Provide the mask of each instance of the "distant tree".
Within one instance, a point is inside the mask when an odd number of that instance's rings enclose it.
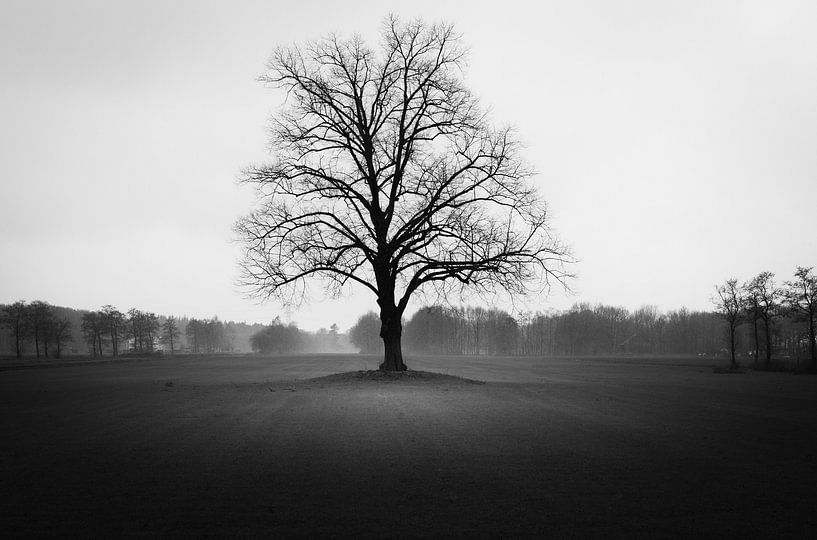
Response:
[[[176,322],[176,320],[173,316],[169,316],[162,325],[162,342],[170,345],[171,354],[174,354],[174,340],[177,340],[180,335]]]
[[[62,352],[62,347],[73,340],[72,331],[72,324],[70,320],[66,318],[63,318],[54,322],[53,329],[53,339],[56,346],[56,357],[60,359]]]
[[[104,305],[100,312],[104,322],[107,326],[107,332],[110,337],[112,348],[112,356],[119,356],[119,345],[126,331],[127,320],[124,314],[111,305]]]
[[[791,311],[807,323],[807,333],[812,371],[817,371],[817,349],[815,324],[817,323],[817,276],[813,272],[813,267],[797,267],[794,280],[785,282],[784,297],[787,305]]]
[[[158,317],[155,313],[145,312],[133,308],[128,311],[129,321],[129,328],[130,334],[134,341],[134,350],[141,352],[153,352],[154,346],[154,339],[159,329],[160,324]]]
[[[728,323],[731,366],[733,369],[737,367],[736,354],[736,330],[743,320],[743,304],[741,301],[741,294],[737,279],[729,279],[723,284],[716,286],[715,295],[712,300],[718,314]]]
[[[102,313],[97,311],[94,311],[83,314],[82,318],[82,331],[86,341],[94,357],[103,356],[103,343],[105,334],[107,330],[108,326]]]
[[[356,323],[349,331],[349,340],[363,353],[369,354],[382,353],[383,345],[379,335],[380,325],[380,321],[378,316],[373,310],[360,317]]]
[[[749,287],[751,291],[751,295],[756,303],[755,307],[758,318],[763,321],[764,325],[765,345],[765,369],[770,369],[771,365],[772,348],[771,329],[773,320],[780,315],[780,302],[783,294],[781,289],[775,287],[774,280],[774,274],[770,272],[762,272],[750,282]]]
[[[755,280],[747,282],[742,286],[742,292],[741,299],[745,313],[745,319],[752,323],[752,331],[754,347],[754,366],[758,367],[760,347],[758,323],[761,317],[760,314],[761,309],[760,304],[760,298],[759,293],[755,284]]]
[[[155,338],[160,328],[160,323],[158,317],[155,313],[149,312],[144,314],[144,330],[146,337],[147,349],[149,353],[154,351]]]
[[[49,329],[53,322],[54,315],[53,314],[52,306],[46,302],[42,301],[34,301],[29,306],[28,312],[32,336],[34,340],[36,357],[40,359],[41,349],[41,344],[45,356],[48,357],[48,345]]]
[[[191,318],[187,323],[185,331],[189,348],[194,353],[200,352],[200,347],[202,343],[203,333],[202,322],[195,318]]]
[[[144,313],[136,308],[131,308],[128,312],[128,334],[131,339],[133,339],[133,352],[144,352]]]
[[[253,351],[265,354],[288,354],[296,352],[301,349],[303,342],[303,337],[301,332],[294,324],[284,325],[277,316],[272,323],[260,331],[252,335],[251,340],[251,344]]]
[[[9,327],[14,337],[16,358],[22,358],[22,343],[28,336],[28,315],[29,309],[25,301],[17,301],[4,307],[0,314],[0,325]]]
[[[490,354],[499,355],[511,355],[516,353],[516,345],[518,341],[519,330],[517,322],[509,313],[498,310],[488,310],[486,323],[487,329],[487,338]]]
[[[520,145],[510,128],[495,128],[460,76],[467,52],[451,26],[417,21],[405,24],[392,17],[384,25],[379,52],[366,46],[359,37],[345,41],[333,36],[308,46],[279,47],[272,55],[263,81],[286,91],[287,105],[273,120],[270,145],[275,151],[275,163],[248,169],[244,180],[257,186],[261,203],[256,211],[237,222],[236,231],[244,243],[243,282],[253,293],[291,303],[302,300],[307,278],[322,279],[331,293],[338,293],[347,283],[356,283],[372,292],[377,299],[384,350],[383,370],[406,370],[401,348],[402,319],[412,295],[423,290],[442,295],[456,287],[481,292],[523,293],[531,283],[540,291],[551,278],[562,282],[566,276],[560,263],[569,259],[568,250],[554,239],[544,203],[530,181],[533,172],[520,157]]]
[[[220,321],[215,317],[202,321],[204,333],[204,342],[206,352],[211,353],[222,350],[224,336],[223,327]]]
[[[336,323],[332,323],[329,329],[330,341],[330,345],[333,349],[333,352],[336,352],[336,348],[338,347],[339,343],[339,327]]]
[[[464,327],[458,319],[459,315],[458,311],[448,306],[437,305],[423,307],[416,312],[406,325],[406,348],[422,354],[463,354],[461,334]]]
[[[485,345],[483,336],[488,316],[486,310],[481,307],[470,307],[465,310],[465,316],[473,333],[473,351],[475,355],[480,355],[482,351],[482,347]]]

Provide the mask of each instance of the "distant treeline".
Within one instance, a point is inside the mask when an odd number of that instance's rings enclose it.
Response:
[[[331,353],[354,352],[355,348],[351,344],[347,335],[340,333],[338,325],[333,323],[329,329],[321,329],[316,332],[303,331],[293,324],[283,324],[277,316],[272,323],[251,336],[250,343],[253,351],[258,353],[275,355],[303,353]]]
[[[67,355],[116,356],[127,354],[150,354],[160,351],[171,353],[203,353],[248,352],[253,351],[253,336],[265,330],[265,325],[220,320],[216,317],[205,319],[166,316],[135,309],[123,312],[108,304],[97,311],[80,310],[57,306],[41,301],[28,302],[20,301],[5,305],[0,304],[0,356],[55,358]],[[320,330],[316,332],[297,331],[299,336],[297,350],[301,352],[354,352],[345,335],[338,333],[336,325],[334,330]],[[272,325],[281,325],[277,318]]]
[[[568,356],[637,354],[644,355],[687,355],[730,356],[736,366],[738,358],[749,358],[757,368],[762,355],[764,368],[772,368],[773,358],[786,362],[809,359],[809,367],[817,372],[817,278],[810,267],[798,267],[792,280],[776,286],[773,273],[765,272],[742,284],[733,278],[716,287],[713,299],[714,311],[691,311],[684,308],[663,313],[650,305],[631,311],[621,307],[580,303],[565,311],[514,316],[502,310],[477,307],[430,306],[422,308],[403,324],[403,350],[419,354]],[[269,325],[223,322],[216,317],[205,319],[167,317],[131,308],[126,314],[107,304],[96,312],[57,307],[41,301],[19,302],[0,306],[0,355],[57,357],[63,354],[119,355],[125,353],[150,353],[156,351],[203,353],[255,351],[266,354],[349,352],[383,353],[379,316],[373,312],[362,315],[346,336],[335,326],[310,333],[276,319]]]
[[[728,350],[728,324],[715,312],[690,311],[684,308],[664,313],[649,305],[631,312],[624,308],[598,304],[580,303],[563,312],[527,314],[516,317],[502,310],[477,307],[457,307],[435,306],[422,308],[404,323],[403,341],[406,352],[418,354],[476,355],[579,356],[632,354],[647,355],[705,355],[726,357]],[[806,324],[795,316],[782,316],[775,319],[770,334],[771,347],[777,356],[802,357],[807,353]],[[363,352],[375,353],[382,352],[382,341],[379,337],[379,319],[373,311],[359,319],[349,332],[351,341]],[[739,355],[749,357],[756,353],[751,327],[739,327],[737,339]]]

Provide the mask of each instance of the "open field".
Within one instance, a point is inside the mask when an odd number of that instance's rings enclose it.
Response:
[[[230,357],[142,359],[0,371],[0,489],[2,509],[0,535],[87,535],[402,536],[749,537],[817,537],[817,377],[777,373],[712,374],[712,360],[656,359],[407,358],[408,367],[486,381],[485,385],[447,377],[416,380],[310,379],[338,372],[376,368],[377,358],[361,356],[260,358]]]

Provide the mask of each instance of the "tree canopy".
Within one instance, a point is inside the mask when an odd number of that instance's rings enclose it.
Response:
[[[343,39],[335,35],[301,46],[278,47],[273,53],[260,80],[286,92],[286,103],[271,121],[270,139],[273,161],[248,168],[243,180],[258,187],[259,206],[237,223],[236,230],[244,246],[242,283],[254,294],[295,305],[306,295],[308,278],[318,278],[332,295],[353,282],[373,292],[377,299],[385,352],[384,369],[405,369],[400,350],[401,318],[413,294],[424,289],[444,295],[459,286],[474,291],[516,294],[546,287],[553,279],[562,282],[567,276],[561,263],[569,259],[568,249],[555,239],[549,226],[547,208],[531,182],[533,172],[520,155],[521,144],[510,127],[495,127],[461,77],[467,51],[451,25],[402,22],[392,16],[383,23],[381,47],[373,50],[358,37]]]

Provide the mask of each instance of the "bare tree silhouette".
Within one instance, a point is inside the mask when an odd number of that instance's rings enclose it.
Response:
[[[728,323],[729,329],[729,342],[730,348],[731,368],[737,368],[736,355],[736,330],[743,320],[743,305],[740,288],[737,279],[732,278],[720,285],[716,286],[716,293],[712,300],[718,314]]]
[[[780,316],[780,300],[782,296],[782,290],[774,286],[774,273],[766,271],[753,278],[748,285],[748,291],[751,299],[753,316],[763,321],[764,325],[765,351],[765,361],[764,366],[767,370],[771,368],[772,345],[771,332],[772,323],[775,318]],[[754,338],[757,342],[757,333]]]
[[[382,370],[406,370],[401,348],[402,316],[413,294],[422,290],[444,294],[459,286],[480,292],[522,293],[534,287],[545,289],[553,279],[564,284],[567,277],[563,263],[571,259],[567,248],[554,238],[548,224],[546,206],[529,181],[533,173],[519,156],[520,146],[511,128],[494,128],[460,76],[466,52],[452,26],[414,21],[407,24],[391,16],[383,25],[381,50],[372,50],[358,37],[345,40],[333,35],[305,46],[279,47],[272,54],[262,81],[287,92],[286,106],[271,120],[272,163],[247,169],[243,180],[258,187],[259,207],[236,224],[236,231],[244,246],[242,283],[252,294],[292,304],[300,302],[307,290],[307,278],[319,278],[329,294],[339,294],[344,285],[354,282],[372,291],[378,300],[381,336],[386,350]]]
[[[795,273],[795,280],[786,282],[784,292],[787,304],[793,312],[807,322],[807,334],[812,371],[817,371],[817,339],[815,325],[817,321],[817,276],[813,272],[813,267],[798,267]]]
[[[30,329],[28,322],[29,316],[29,307],[26,302],[21,300],[5,306],[0,314],[0,325],[9,327],[14,335],[15,347],[15,354],[18,359],[22,357],[22,343],[27,339]]]
[[[169,315],[161,326],[162,333],[161,337],[162,343],[169,344],[171,354],[174,354],[174,345],[180,336],[180,332],[177,325],[175,317]]]

